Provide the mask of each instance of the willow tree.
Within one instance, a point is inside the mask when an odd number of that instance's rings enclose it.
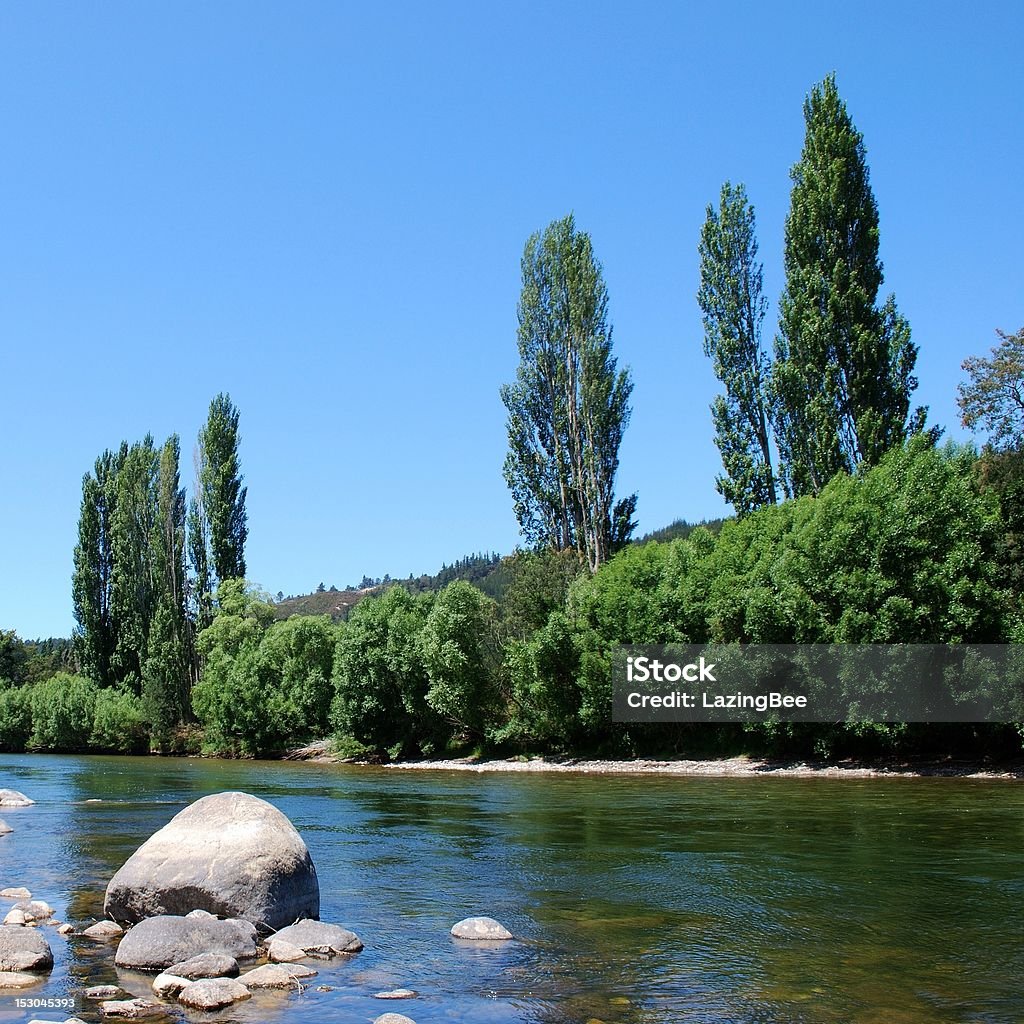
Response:
[[[834,75],[813,88],[804,105],[806,132],[801,158],[791,171],[793,186],[785,231],[785,286],[781,301],[773,382],[776,435],[785,477],[793,494],[817,493],[836,472],[878,463],[884,453],[924,426],[924,409],[909,416],[911,395],[918,383],[913,374],[917,353],[907,321],[899,315],[892,295],[880,306],[876,300],[884,277],[879,256],[879,212],[870,184],[864,143],[837,91]]]
[[[503,467],[522,533],[529,542],[559,550],[573,550],[594,571],[630,535],[636,495],[615,502],[614,489],[620,443],[630,415],[629,398],[633,387],[627,370],[619,370],[612,349],[607,290],[588,234],[577,230],[571,214],[528,238],[521,263],[522,287],[518,308],[518,345],[520,361],[514,383],[501,387],[501,396],[507,410],[508,453]]]
[[[718,210],[709,204],[699,244],[701,283],[698,298],[704,324],[704,350],[725,390],[711,404],[716,446],[720,451],[725,472],[716,478],[717,489],[740,515],[777,500],[770,434],[769,397],[770,363],[761,343],[761,326],[768,305],[762,291],[762,265],[758,262],[754,212],[742,184],[733,187],[728,181],[722,186]]]

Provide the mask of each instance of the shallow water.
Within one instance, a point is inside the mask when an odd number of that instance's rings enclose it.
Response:
[[[317,1024],[368,1022],[385,1011],[405,1012],[420,1024],[542,1022],[553,1024],[689,1022],[696,1024],[1017,1024],[1024,1019],[1024,788],[1017,782],[946,779],[741,779],[407,772],[349,766],[169,759],[0,755],[0,786],[23,790],[37,806],[1,812],[15,832],[0,839],[0,886],[23,885],[55,907],[59,918],[83,925],[100,916],[105,883],[136,847],[187,803],[207,793],[236,788],[265,797],[290,817],[310,848],[321,882],[321,917],[356,930],[367,948],[352,959],[325,964],[300,994],[260,995],[225,1012],[192,1015],[193,1020]],[[68,1011],[15,1006],[15,999],[74,1000],[78,1017],[99,1021],[98,1009],[78,995],[86,984],[118,982],[144,995],[148,979],[115,971],[110,948],[46,929],[57,963],[47,982],[16,994],[0,994],[0,1022],[64,1018]],[[489,948],[449,938],[452,923],[471,914],[492,914],[516,933],[517,941]],[[401,985],[420,992],[414,1001],[382,1002],[372,993]]]

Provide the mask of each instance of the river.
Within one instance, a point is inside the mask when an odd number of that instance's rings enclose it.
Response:
[[[707,778],[422,772],[339,765],[182,759],[0,755],[0,786],[22,790],[38,804],[1,813],[15,831],[0,839],[0,887],[23,885],[56,908],[58,917],[81,926],[100,916],[105,883],[137,846],[191,800],[220,790],[243,790],[270,800],[292,820],[309,846],[321,882],[321,918],[354,929],[367,948],[351,960],[326,963],[301,993],[258,997],[203,1020],[313,1024],[367,1023],[386,1011],[404,1012],[421,1024],[588,1024],[840,1024],[1018,1024],[1024,1017],[1024,788],[1019,782],[952,779]],[[20,993],[0,995],[0,1022],[65,1018],[58,1010],[16,1008],[14,998],[75,999],[77,1016],[99,1021],[97,1008],[78,996],[85,985],[118,981],[110,948],[45,929],[57,962],[48,982]],[[453,922],[474,914],[493,915],[513,931],[516,941],[487,949],[451,940]],[[417,990],[418,998],[398,1003],[376,1000],[374,992],[400,986]]]

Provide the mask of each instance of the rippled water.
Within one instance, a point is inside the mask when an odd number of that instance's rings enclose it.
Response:
[[[736,779],[408,772],[346,766],[130,758],[0,757],[0,786],[20,789],[38,801],[36,807],[2,812],[16,831],[0,839],[0,886],[23,885],[55,907],[60,918],[83,924],[100,915],[105,882],[136,847],[189,801],[218,790],[241,789],[268,799],[290,817],[310,847],[320,877],[322,918],[355,929],[367,948],[349,961],[328,963],[301,993],[265,995],[197,1021],[368,1022],[388,1009],[408,1014],[420,1024],[534,1022],[553,1024],[689,1022],[696,1024],[989,1024],[1024,1021],[1024,790],[1020,783],[961,780]],[[58,1010],[17,1009],[14,998],[75,999],[77,1016],[98,1021],[97,1009],[77,996],[85,984],[117,982],[144,995],[149,981],[114,970],[110,948],[46,931],[58,962],[48,981],[22,993],[0,995],[0,1022],[65,1018]],[[519,940],[489,948],[451,940],[447,930],[461,916],[495,915]],[[375,1000],[372,993],[397,986],[417,989],[420,997],[396,1004]]]

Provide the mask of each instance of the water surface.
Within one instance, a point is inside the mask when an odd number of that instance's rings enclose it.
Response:
[[[37,806],[2,811],[15,832],[0,839],[0,886],[24,885],[56,908],[59,918],[83,925],[101,916],[104,885],[128,855],[186,804],[208,793],[237,788],[270,800],[290,818],[309,845],[321,884],[321,917],[356,930],[367,949],[345,962],[326,963],[300,994],[263,995],[201,1021],[318,1023],[367,1022],[387,1010],[406,1013],[419,1023],[692,1024],[1017,1024],[1024,1019],[1024,789],[1019,782],[940,779],[693,778],[424,772],[307,764],[38,755],[0,757],[0,786],[23,790]],[[20,998],[76,999],[75,1013],[89,1022],[99,1020],[97,1008],[78,996],[85,984],[119,982],[144,993],[148,980],[115,971],[111,949],[79,938],[63,939],[47,928],[57,963],[49,979]],[[518,941],[487,948],[449,938],[454,921],[473,914],[494,915],[515,933]],[[0,995],[0,1022],[65,1018],[58,1010],[17,1009],[14,995]],[[417,999],[389,1004],[373,998],[374,992],[400,986],[418,990]]]

